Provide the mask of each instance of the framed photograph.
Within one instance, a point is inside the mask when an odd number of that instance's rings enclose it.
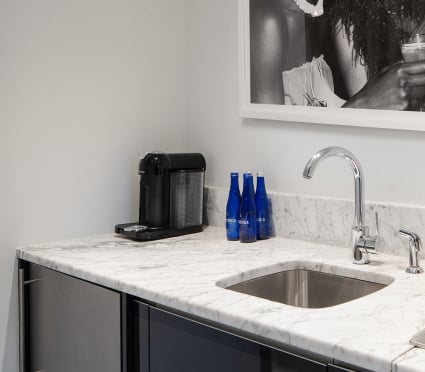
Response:
[[[349,3],[343,0],[238,0],[239,14],[239,33],[240,105],[242,117],[284,121],[421,131],[425,131],[425,58],[425,3],[421,0],[378,1],[363,0]]]

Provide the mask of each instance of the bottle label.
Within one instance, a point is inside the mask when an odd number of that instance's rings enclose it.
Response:
[[[266,218],[264,217],[259,217],[261,218],[257,218],[256,221],[259,222],[266,222]]]
[[[231,223],[236,223],[239,221],[237,219],[233,218],[228,218],[227,217],[226,222]]]
[[[239,220],[239,224],[242,225],[249,225],[250,223],[250,221],[248,220]]]

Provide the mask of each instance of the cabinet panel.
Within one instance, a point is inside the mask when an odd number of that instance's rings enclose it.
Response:
[[[197,322],[151,307],[150,314],[150,352],[151,372],[239,372],[327,372],[327,366],[289,353],[282,352]]]
[[[104,288],[34,264],[29,264],[25,288],[27,295],[27,328],[28,350],[26,359],[27,371],[60,372],[121,372],[120,294]]]

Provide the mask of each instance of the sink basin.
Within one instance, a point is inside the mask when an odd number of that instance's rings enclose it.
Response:
[[[357,279],[334,274],[311,270],[298,268],[279,272],[241,282],[225,287],[226,289],[270,300],[293,306],[304,308],[323,308],[338,305],[373,293],[387,286],[389,283],[384,284]]]

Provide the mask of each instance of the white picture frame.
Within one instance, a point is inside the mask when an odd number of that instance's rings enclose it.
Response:
[[[377,128],[414,131],[425,131],[425,113],[421,112],[386,110],[362,109],[300,106],[269,104],[261,104],[251,103],[250,66],[250,27],[249,0],[238,0],[239,66],[240,115],[244,118],[249,118],[275,120],[285,122],[291,122],[308,123],[343,126]]]

